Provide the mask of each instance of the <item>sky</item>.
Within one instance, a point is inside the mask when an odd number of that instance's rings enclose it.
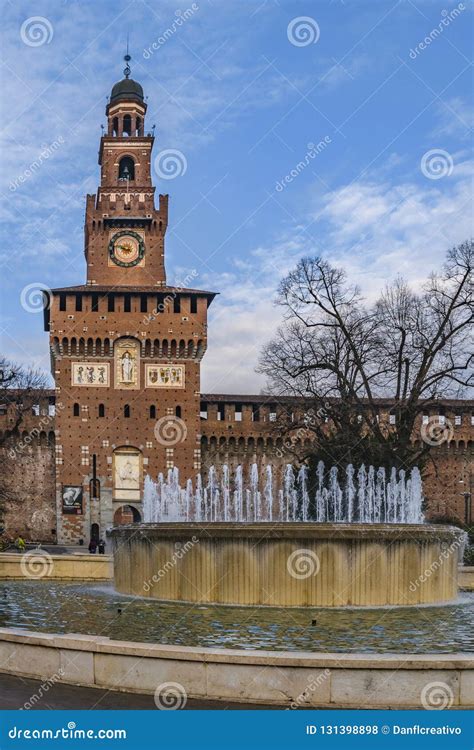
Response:
[[[170,285],[191,277],[191,286],[220,292],[210,309],[208,350],[202,362],[201,390],[205,393],[259,393],[266,385],[255,371],[260,352],[281,321],[282,309],[275,304],[278,282],[306,255],[322,255],[360,285],[369,300],[375,299],[388,281],[401,274],[417,290],[431,270],[440,269],[447,249],[472,236],[472,3],[430,2],[255,0],[144,1],[14,0],[2,2],[1,99],[2,103],[1,182],[2,241],[0,251],[2,282],[1,351],[16,361],[49,370],[48,335],[44,332],[37,290],[85,283],[83,227],[86,194],[95,192],[99,177],[97,155],[107,98],[114,83],[122,78],[127,34],[130,41],[132,77],[141,83],[148,98],[147,127],[156,124],[153,177],[158,192],[170,194],[170,221],[166,239],[166,267]]]

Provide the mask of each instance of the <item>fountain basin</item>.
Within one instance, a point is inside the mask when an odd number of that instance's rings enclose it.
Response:
[[[110,533],[113,542],[115,587],[119,592],[169,601],[184,601],[202,603],[296,607],[318,607],[412,605],[454,601],[457,596],[457,566],[464,535],[459,529],[450,526],[411,524],[236,523],[218,522],[209,524],[181,523],[134,524],[114,528]]]

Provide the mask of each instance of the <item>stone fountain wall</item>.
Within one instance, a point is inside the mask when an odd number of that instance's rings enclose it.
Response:
[[[111,533],[113,541],[115,586],[119,592],[164,600],[243,605],[330,607],[349,606],[417,605],[456,600],[457,595],[457,571],[459,552],[462,546],[462,532],[452,527],[423,525],[275,523],[248,524],[216,523],[205,525],[194,523],[170,523],[166,524],[136,524],[115,528]]]

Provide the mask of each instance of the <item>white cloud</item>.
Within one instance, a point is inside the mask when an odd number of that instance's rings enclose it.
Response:
[[[385,179],[378,181],[376,177],[344,186],[323,196],[312,217],[317,217],[312,230],[326,247],[325,257],[333,264],[344,267],[350,279],[359,284],[369,299],[374,299],[389,280],[398,275],[404,275],[416,290],[431,271],[441,267],[448,248],[472,235],[470,180],[473,165],[464,161],[454,170],[452,178],[445,178],[442,189],[437,183],[403,182],[396,185]],[[257,393],[265,386],[264,378],[254,373],[262,347],[273,335],[282,318],[282,309],[274,305],[278,282],[296,263],[301,256],[318,253],[303,227],[301,231],[276,240],[274,246],[255,248],[243,269],[240,263],[236,264],[235,272],[209,278],[208,286],[222,293],[211,309],[209,327],[209,349],[203,361],[202,392]]]

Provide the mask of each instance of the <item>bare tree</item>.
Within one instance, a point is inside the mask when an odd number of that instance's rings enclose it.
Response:
[[[473,244],[470,240],[450,250],[441,274],[433,273],[419,293],[414,291],[400,277],[386,288],[375,304],[368,304],[357,287],[348,283],[345,273],[320,258],[306,258],[281,282],[278,301],[285,309],[285,322],[262,353],[259,370],[267,375],[270,390],[282,397],[294,395],[303,397],[308,405],[299,425],[283,418],[279,424],[283,432],[290,432],[301,426],[313,433],[316,440],[309,454],[343,463],[353,462],[405,467],[422,464],[430,448],[429,444],[413,442],[414,429],[420,414],[440,399],[462,397],[474,383],[472,367],[473,279]],[[381,402],[389,402],[395,423],[389,426],[380,420]]]

